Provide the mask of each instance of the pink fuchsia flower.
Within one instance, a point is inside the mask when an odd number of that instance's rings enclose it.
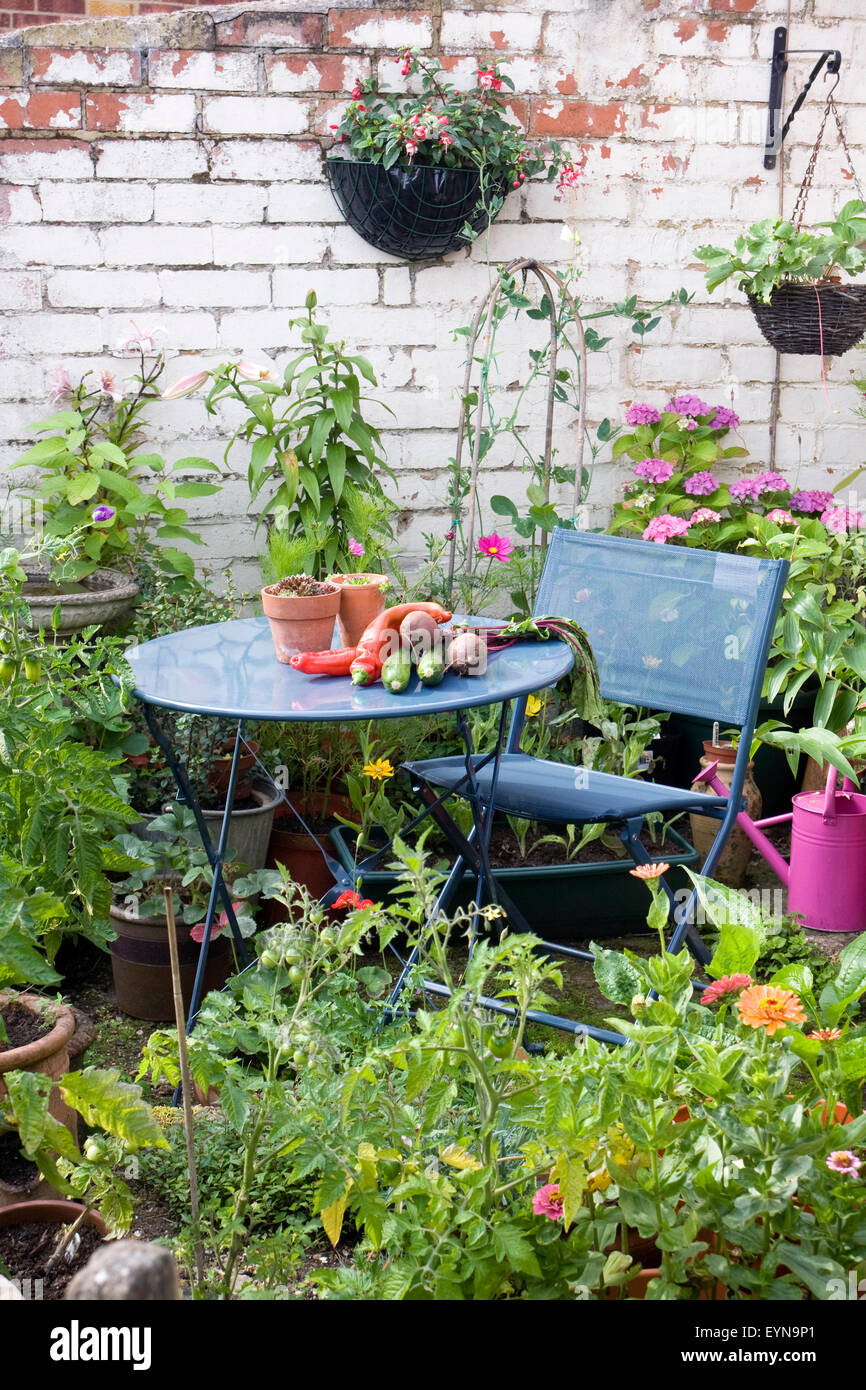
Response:
[[[449,124],[449,117],[444,114],[440,114],[437,118],[438,124],[445,126]]]
[[[208,370],[202,370],[181,378],[165,389],[162,393],[161,398],[168,401],[182,398],[191,395],[197,390],[208,380],[209,374]]]
[[[863,515],[844,506],[830,507],[821,514],[820,521],[830,530],[837,533],[844,533],[850,530],[857,530],[863,528],[866,522]]]
[[[99,505],[93,509],[92,516],[92,520],[96,523],[102,523],[111,520],[115,515],[115,509],[106,505]]]
[[[735,429],[739,426],[740,420],[739,416],[733,411],[724,406],[719,406],[715,408],[712,421],[712,425],[714,429],[722,428]]]
[[[548,1183],[541,1187],[533,1194],[532,1201],[533,1212],[537,1215],[544,1216],[553,1221],[559,1221],[563,1219],[564,1205],[560,1197],[558,1184],[552,1184]]]
[[[407,139],[404,143],[405,149],[410,159],[417,153],[418,145],[414,140]]]
[[[635,403],[626,412],[626,422],[631,426],[656,424],[661,422],[661,414],[657,408],[651,405],[643,403]]]
[[[711,508],[706,507],[702,507],[697,509],[690,515],[690,524],[713,523],[721,521],[721,513]]]
[[[696,417],[703,416],[709,414],[712,408],[695,395],[687,392],[674,397],[669,403],[667,407],[669,411],[674,411],[681,414]]]
[[[704,470],[695,473],[685,480],[683,486],[686,493],[693,496],[708,495],[718,490],[719,482],[711,472]]]
[[[494,67],[486,70],[479,69],[477,73],[478,83],[479,87],[483,90],[490,90],[499,91],[502,87],[502,79],[497,76]]]
[[[454,138],[446,131],[441,134],[439,141],[440,145],[447,150],[454,142]]]
[[[834,496],[833,492],[805,490],[794,493],[789,500],[789,505],[792,510],[810,513],[822,512],[833,506]]]
[[[212,939],[230,930],[230,926],[227,912],[223,911],[213,924],[211,934]],[[190,938],[200,944],[204,941],[205,923],[199,923],[190,930]],[[243,905],[240,901],[231,903],[235,913],[239,912]]]
[[[562,166],[559,175],[557,183],[557,196],[560,196],[566,192],[577,187],[580,179],[583,174],[582,168],[569,162]]]
[[[51,405],[59,405],[72,393],[73,385],[68,369],[63,364],[57,364],[49,374],[47,384],[48,388],[47,397]]]
[[[791,512],[782,508],[773,508],[767,515],[768,520],[778,525],[797,524],[796,520],[791,513]]]
[[[348,542],[348,549],[351,555],[355,557],[360,557],[365,553],[364,546],[359,542],[353,538],[350,538]]]
[[[356,83],[352,90],[351,95],[353,99],[358,100],[362,95],[362,90],[359,82]]]
[[[514,549],[513,542],[492,532],[491,535],[479,538],[477,545],[480,552],[489,558],[505,562],[509,560]]]
[[[665,544],[670,538],[684,536],[688,533],[690,522],[681,517],[677,517],[670,514],[664,514],[651,520],[643,532],[641,537],[646,541],[650,541],[660,544]]]
[[[636,477],[642,478],[656,485],[662,484],[668,481],[673,473],[673,464],[664,460],[653,458],[647,458],[638,463],[633,470]]]
[[[730,493],[732,498],[742,501],[748,498],[753,500],[758,498],[761,489],[758,485],[757,480],[753,478],[742,478],[734,482],[730,487]]]
[[[862,1160],[857,1157],[853,1151],[847,1150],[831,1152],[826,1159],[826,1166],[832,1171],[858,1178]]]
[[[704,990],[701,996],[701,1002],[705,1004],[713,1003],[720,999],[739,993],[744,989],[752,985],[752,978],[747,974],[735,974],[731,976],[724,976],[714,982]]]
[[[755,476],[754,481],[761,493],[766,492],[790,491],[790,485],[784,477],[784,476],[777,472],[768,471]]]

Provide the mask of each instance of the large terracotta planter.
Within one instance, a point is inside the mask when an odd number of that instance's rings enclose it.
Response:
[[[304,596],[274,592],[276,585],[264,587],[261,592],[264,614],[268,619],[278,661],[288,665],[292,656],[303,651],[329,650],[332,644],[334,623],[340,608],[341,588],[330,582],[324,594]]]
[[[333,887],[334,879],[321,852],[331,853],[333,848],[328,832],[317,834],[312,839],[298,824],[288,807],[283,807],[284,813],[275,820],[267,855],[267,868],[276,868],[280,863],[288,870],[293,881],[307,889],[312,897],[319,899]],[[312,794],[308,801],[297,806],[306,821],[338,815],[351,816],[352,808],[349,799],[342,794]],[[269,927],[287,919],[286,909],[275,900],[266,900],[265,905],[265,924]]]
[[[36,1012],[48,1011],[55,1021],[52,1029],[41,1038],[22,1046],[0,1051],[0,1099],[8,1093],[2,1077],[4,1073],[20,1070],[41,1074],[55,1082],[70,1070],[69,1045],[76,1030],[76,1018],[71,1008],[55,1004],[35,994],[15,994],[15,1001]],[[8,1186],[0,1180],[0,1209],[28,1197],[53,1190],[48,1184],[43,1182],[34,1166],[33,1179],[24,1190],[18,1186]],[[77,1115],[63,1100],[59,1088],[53,1086],[49,1102],[49,1112],[68,1129],[78,1142]],[[0,1009],[14,997],[8,994],[0,994]]]
[[[352,575],[337,574],[328,576],[328,582],[336,584],[341,592],[338,625],[342,646],[355,647],[368,624],[385,609],[384,589],[390,583],[384,574],[359,573]],[[358,584],[359,579],[367,582]]]

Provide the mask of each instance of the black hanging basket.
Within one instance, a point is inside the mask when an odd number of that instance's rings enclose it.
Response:
[[[475,169],[452,169],[421,165],[407,169],[396,166],[386,169],[381,163],[361,162],[334,157],[326,160],[327,175],[333,195],[348,224],[367,242],[382,251],[411,261],[442,256],[469,244],[460,232],[467,222],[476,234],[485,230],[491,218],[479,205],[481,194],[480,176]],[[505,182],[488,189],[488,196],[505,196],[509,186]]]
[[[764,338],[779,352],[791,354],[837,356],[845,353],[859,342],[866,332],[866,285],[839,285],[831,284],[816,286],[789,284],[774,287],[770,303],[765,305],[756,296],[748,295],[749,302]]]

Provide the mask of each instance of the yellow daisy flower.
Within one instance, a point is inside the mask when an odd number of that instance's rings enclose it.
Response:
[[[394,776],[394,770],[389,759],[378,759],[363,766],[363,774],[376,781],[383,780],[387,780]]]
[[[526,715],[529,717],[537,716],[543,707],[543,702],[538,696],[531,694],[528,698],[526,708]]]

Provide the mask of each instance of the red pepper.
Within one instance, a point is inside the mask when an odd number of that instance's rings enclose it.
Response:
[[[428,602],[404,603],[387,609],[372,620],[360,638],[355,658],[351,663],[350,668],[353,684],[366,685],[374,683],[379,677],[382,667],[382,646],[388,637],[399,640],[399,629],[403,618],[412,612],[426,612],[437,624],[450,620],[451,613],[436,603]]]
[[[305,673],[337,676],[349,674],[352,661],[356,655],[357,650],[354,646],[337,649],[297,653],[290,658],[289,664],[295,669]]]

